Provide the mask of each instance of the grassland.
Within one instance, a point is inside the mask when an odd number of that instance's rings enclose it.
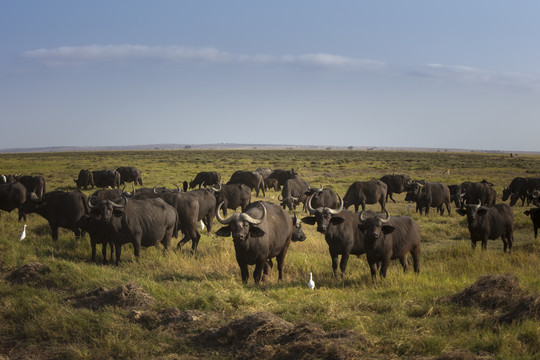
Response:
[[[242,284],[231,240],[202,232],[198,253],[192,256],[188,249],[166,253],[160,248],[148,248],[135,260],[130,244],[125,246],[120,267],[90,263],[90,239],[75,240],[73,233],[63,229],[57,241],[52,241],[46,221],[34,213],[28,217],[27,239],[18,241],[23,225],[17,221],[17,214],[2,212],[0,220],[0,268],[5,278],[15,269],[32,262],[39,262],[51,269],[33,281],[15,285],[6,279],[0,280],[0,355],[10,358],[146,358],[266,358],[269,352],[238,353],[226,347],[205,346],[194,340],[201,334],[257,312],[269,312],[293,324],[308,322],[319,325],[326,331],[352,331],[364,340],[350,345],[352,351],[340,358],[453,358],[463,358],[540,359],[540,319],[527,318],[505,323],[496,322],[496,312],[442,303],[438,300],[458,293],[482,276],[492,274],[511,274],[516,276],[525,292],[540,294],[540,240],[534,240],[531,221],[522,212],[529,207],[515,206],[515,243],[512,254],[503,254],[501,240],[489,242],[487,251],[472,251],[465,220],[452,209],[451,216],[440,216],[434,211],[424,217],[409,211],[401,193],[387,207],[391,215],[409,215],[419,223],[422,233],[421,274],[403,273],[398,262],[392,264],[386,279],[372,282],[365,256],[350,258],[345,281],[333,280],[327,244],[315,228],[304,225],[307,241],[292,244],[286,259],[284,281],[278,282],[276,272],[264,285]],[[152,151],[10,154],[0,155],[0,174],[44,175],[48,190],[74,190],[74,179],[81,168],[98,169],[135,166],[142,170],[145,186],[172,186],[194,177],[200,171],[219,170],[225,182],[235,170],[254,170],[258,167],[294,169],[312,185],[330,187],[342,195],[353,181],[378,179],[384,174],[403,173],[415,178],[454,184],[485,179],[494,183],[500,201],[503,188],[516,176],[540,176],[540,157],[523,155],[514,160],[503,154],[364,151],[260,151]],[[155,300],[143,309],[106,306],[96,310],[74,307],[67,299],[104,287],[111,289],[129,283],[139,286]],[[148,325],[137,316],[142,311],[155,314],[170,308],[197,312],[197,320],[169,326]],[[312,271],[317,289],[311,292],[306,285]],[[266,199],[277,203],[278,193],[269,190]],[[324,357],[313,350],[305,358]]]

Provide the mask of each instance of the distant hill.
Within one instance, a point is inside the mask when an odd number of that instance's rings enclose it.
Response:
[[[220,143],[218,144],[154,144],[140,145],[118,146],[64,146],[52,147],[30,148],[10,148],[0,149],[0,153],[59,152],[109,151],[149,150],[236,150],[259,149],[290,150],[358,150],[397,151],[417,151],[440,152],[467,152],[513,154],[540,154],[540,152],[512,151],[496,150],[480,150],[449,148],[433,148],[411,147],[384,147],[362,146],[334,146],[312,145],[284,145],[262,144],[248,144]]]

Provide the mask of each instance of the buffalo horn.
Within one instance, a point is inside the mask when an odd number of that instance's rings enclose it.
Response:
[[[308,199],[307,204],[306,206],[309,213],[312,214],[315,212],[315,208],[314,210],[311,205],[311,201],[314,195],[313,193]]]
[[[329,209],[329,213],[334,214],[332,215],[339,214],[343,209],[343,205],[344,207],[343,201],[339,194],[337,194],[339,200],[338,207],[337,209]]]
[[[245,213],[243,213],[240,215],[243,219],[251,224],[256,225],[261,224],[265,218],[267,213],[267,211],[265,207],[262,203],[259,203],[260,206],[262,206],[263,212],[263,214],[261,218],[259,219],[255,219],[253,218],[249,215]]]
[[[220,214],[219,209],[221,209],[224,203],[225,202],[221,202],[217,207],[216,216],[217,220],[222,224],[226,225],[230,223],[233,219],[233,217],[237,216],[237,214],[234,214],[229,217],[230,218],[224,219]]]
[[[94,196],[92,196],[87,199],[87,203],[90,209],[96,208],[94,207],[96,206],[92,205],[92,201],[94,198],[98,198],[97,197],[93,195]]]
[[[385,208],[385,218],[380,218],[381,222],[384,223],[388,223],[390,219],[390,216],[387,210]]]
[[[116,203],[112,201],[111,202],[113,207],[116,208],[123,208],[127,205],[128,199],[127,197],[123,196],[122,195],[122,199],[124,199],[124,204],[122,205]]]

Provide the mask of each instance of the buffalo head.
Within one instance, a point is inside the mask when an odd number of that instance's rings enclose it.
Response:
[[[314,209],[312,208],[311,201],[314,195],[311,195],[308,200],[306,206],[308,211],[312,216],[302,218],[302,222],[311,225],[317,224],[317,231],[321,233],[325,234],[327,230],[330,225],[336,225],[340,224],[344,222],[344,218],[337,216],[344,208],[343,200],[338,194],[339,201],[337,209],[333,209],[326,207],[321,207]]]
[[[226,219],[222,218],[218,210],[216,213],[216,218],[221,224],[226,225],[217,231],[215,235],[227,237],[232,235],[233,241],[241,242],[246,240],[251,237],[262,237],[265,233],[259,226],[265,219],[267,211],[263,204],[259,203],[262,208],[263,213],[260,219],[256,219],[245,213],[236,213]],[[218,205],[217,209],[220,209],[223,205],[223,201]]]

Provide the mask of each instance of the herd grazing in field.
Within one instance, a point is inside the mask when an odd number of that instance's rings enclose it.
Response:
[[[517,177],[503,190],[502,201],[510,200],[510,204],[496,203],[497,193],[490,181],[472,182],[468,181],[455,185],[411,179],[408,175],[387,174],[374,181],[357,181],[352,183],[343,197],[328,188],[317,188],[300,178],[295,170],[259,168],[254,171],[235,171],[227,183],[223,184],[217,171],[200,172],[194,179],[172,189],[161,187],[143,187],[141,171],[134,167],[121,167],[114,170],[93,171],[82,169],[74,180],[78,191],[47,191],[44,176],[0,175],[0,209],[9,212],[18,208],[20,221],[33,212],[48,220],[53,240],[57,240],[59,227],[72,230],[77,238],[88,233],[91,241],[91,260],[96,262],[96,246],[101,243],[103,262],[120,262],[122,244],[133,244],[135,256],[139,256],[141,247],[156,246],[160,243],[168,250],[172,240],[181,234],[182,238],[177,244],[178,249],[191,240],[191,251],[196,252],[201,235],[198,226],[211,233],[214,217],[223,226],[214,233],[219,236],[232,237],[242,280],[247,284],[249,276],[248,265],[255,265],[253,280],[258,283],[270,274],[275,257],[281,281],[287,252],[291,242],[306,240],[300,223],[314,226],[324,236],[329,248],[334,276],[345,276],[349,256],[366,254],[372,277],[385,276],[391,259],[398,259],[405,270],[409,268],[408,253],[412,258],[414,272],[420,272],[420,257],[421,229],[411,216],[391,216],[385,206],[388,199],[394,202],[393,194],[406,192],[405,201],[416,203],[416,212],[427,215],[432,207],[441,215],[450,215],[452,201],[458,214],[466,217],[473,250],[480,241],[482,249],[486,249],[488,240],[502,239],[504,252],[511,251],[513,243],[514,214],[511,208],[521,199],[521,206],[532,203],[538,207],[525,210],[524,214],[531,217],[536,239],[540,225],[540,178]],[[266,198],[266,190],[282,191],[278,197],[279,205],[266,201],[251,202],[252,190]],[[380,204],[380,213],[365,209],[370,204]],[[299,204],[308,215],[299,219],[296,209]],[[101,188],[88,197],[80,189]],[[234,210],[242,209],[228,217],[227,209]],[[131,191],[126,191],[126,183],[132,183]],[[347,209],[354,205],[354,212]]]

